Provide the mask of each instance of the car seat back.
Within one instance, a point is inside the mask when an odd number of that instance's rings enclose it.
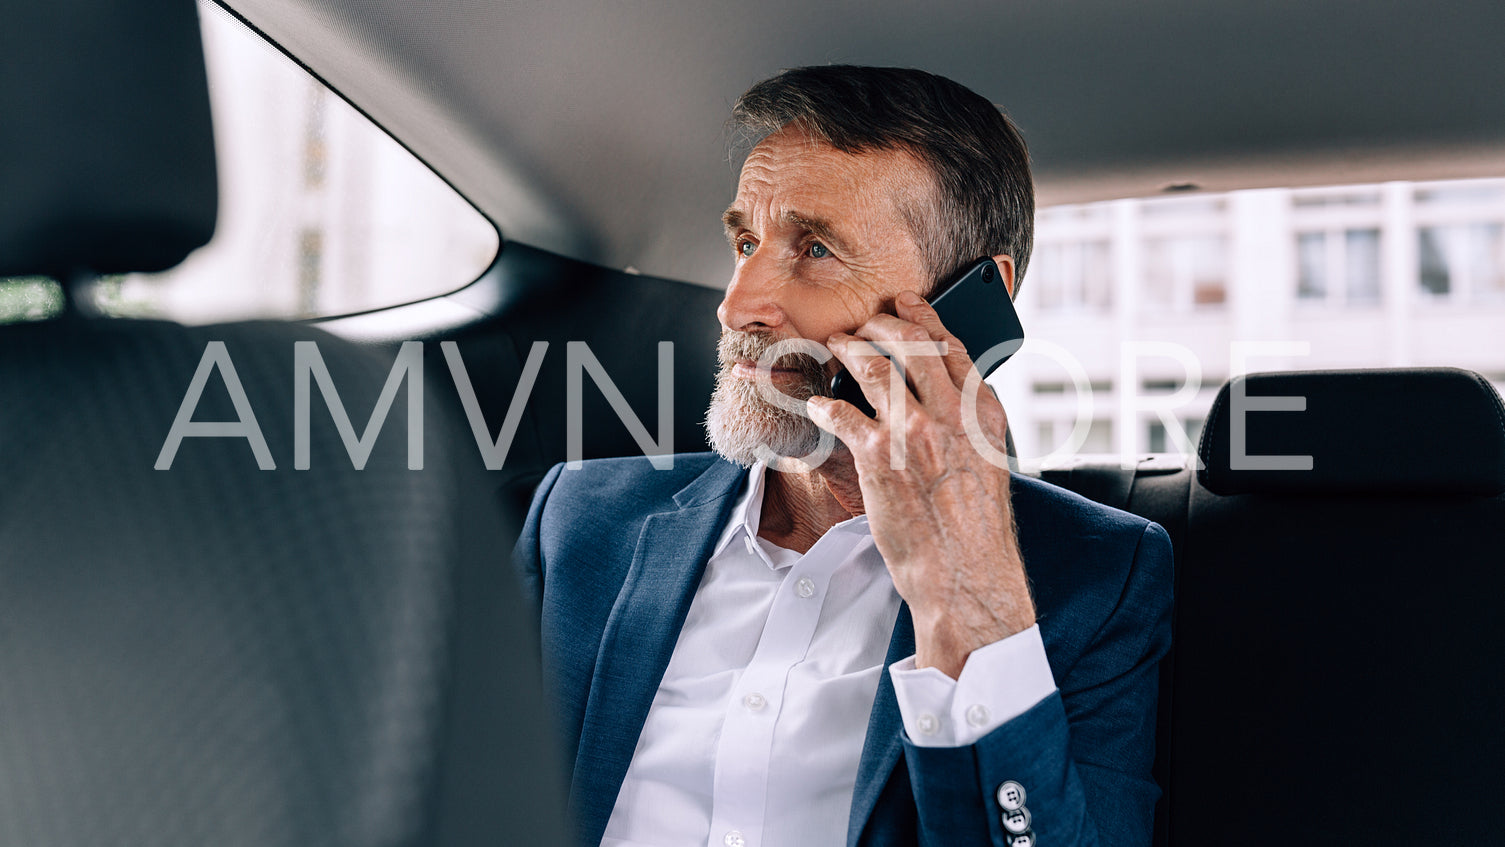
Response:
[[[1171,535],[1177,556],[1172,651],[1162,660],[1155,771],[1164,793],[1157,808],[1155,845],[1412,844],[1418,836],[1453,843],[1486,843],[1505,821],[1494,797],[1505,784],[1505,732],[1498,723],[1505,672],[1505,626],[1493,609],[1505,583],[1505,415],[1494,389],[1477,374],[1451,369],[1255,374],[1224,385],[1207,420],[1196,470],[1182,462],[1153,456],[1126,470],[1113,462],[1082,461],[1040,474],[1047,481],[1159,522]]]
[[[1167,826],[1170,844],[1410,845],[1419,839],[1452,844],[1490,843],[1505,825],[1505,806],[1497,802],[1505,777],[1505,619],[1497,611],[1505,572],[1505,411],[1492,387],[1476,374],[1450,369],[1255,374],[1225,384],[1211,410],[1200,447],[1201,469],[1190,490],[1188,528],[1178,558],[1174,662],[1167,744]]]
[[[358,431],[388,380],[394,359],[308,326],[271,322],[200,326],[87,317],[75,308],[56,320],[0,328],[0,785],[0,844],[305,845],[563,843],[562,787],[543,708],[533,625],[510,579],[507,539],[467,437],[435,402],[395,402],[359,469],[319,390],[300,413],[294,368],[295,344],[313,344]],[[0,273],[55,276],[76,296],[94,274],[164,269],[210,237],[215,219],[214,155],[197,18],[190,0],[6,4],[0,51],[20,72],[0,81],[5,117],[0,156]],[[423,429],[421,470],[414,470],[405,434]],[[172,444],[184,408],[195,422]],[[185,404],[200,372],[203,394]]]

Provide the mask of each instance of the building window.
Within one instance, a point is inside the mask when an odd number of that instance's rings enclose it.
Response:
[[[1036,425],[1036,430],[1038,458],[1066,447],[1076,424],[1072,418],[1039,420]],[[1106,454],[1114,452],[1116,448],[1113,438],[1113,422],[1105,418],[1091,420],[1084,442],[1074,453],[1079,455]]]
[[[1381,263],[1380,231],[1376,228],[1349,228],[1310,232],[1298,232],[1296,236],[1297,280],[1297,294],[1300,301],[1357,306],[1377,305],[1381,299]]]
[[[324,187],[328,154],[326,132],[326,89],[320,84],[310,79],[307,87],[308,99],[303,141],[303,181],[305,189],[318,189]]]
[[[1505,302],[1505,227],[1500,223],[1476,223],[1421,227],[1418,231],[1418,280],[1420,292],[1438,298],[1448,298],[1461,302]]]
[[[1147,379],[1142,382],[1142,387],[1145,394],[1170,394],[1182,389],[1185,384],[1185,380],[1175,379]]]
[[[1074,393],[1077,387],[1072,383],[1057,381],[1037,381],[1032,385],[1032,390],[1035,395],[1064,395],[1069,391]],[[1110,394],[1114,388],[1111,380],[1092,380],[1087,383],[1087,387],[1096,397]]]
[[[1171,441],[1167,430],[1162,421],[1157,418],[1146,422],[1146,433],[1147,453],[1160,453],[1179,452],[1179,447]],[[1201,418],[1184,418],[1178,421],[1194,452],[1199,442],[1204,422]]]
[[[1415,195],[1416,205],[1424,207],[1469,207],[1498,208],[1505,199],[1505,180],[1460,180],[1431,184],[1417,189]]]
[[[1110,273],[1110,253],[1108,240],[1104,239],[1040,244],[1031,260],[1029,276],[1040,308],[1047,311],[1082,311],[1105,312],[1111,310],[1113,282]]]
[[[1340,188],[1336,190],[1329,188],[1311,190],[1299,190],[1293,193],[1292,205],[1297,209],[1337,210],[1372,209],[1377,211],[1382,198],[1378,191],[1367,189]]]
[[[298,296],[298,311],[301,316],[314,316],[318,314],[318,309],[323,260],[324,242],[323,231],[310,227],[301,231],[299,239],[297,262]]]
[[[1184,237],[1169,237],[1146,240],[1144,254],[1144,307],[1154,310],[1186,311],[1221,308],[1227,303],[1228,259],[1228,239],[1220,234]]]

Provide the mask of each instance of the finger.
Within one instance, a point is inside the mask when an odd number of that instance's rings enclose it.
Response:
[[[865,340],[845,333],[838,333],[827,339],[827,346],[856,381],[864,396],[876,411],[878,417],[887,419],[895,381],[892,364],[877,347]]]
[[[975,368],[970,355],[960,340],[945,327],[934,308],[917,294],[910,290],[900,294],[894,301],[899,318],[920,325],[934,340],[946,343],[944,364],[953,385],[958,388],[964,386],[968,373]]]
[[[876,342],[899,362],[908,381],[921,404],[946,399],[954,399],[958,386],[951,375],[944,357],[939,351],[945,342],[934,339],[926,329],[916,323],[891,315],[879,313],[855,331],[856,336]]]
[[[996,394],[975,370],[962,389],[962,422],[976,446],[979,434],[1001,455],[1007,452],[1006,434],[1008,426],[1007,414]]]
[[[817,395],[807,399],[807,413],[817,426],[833,435],[855,453],[870,441],[878,427],[878,423],[847,402]]]
[[[945,366],[957,389],[964,394],[972,393],[971,403],[964,401],[964,405],[972,405],[978,421],[987,433],[989,441],[1000,451],[1004,450],[1007,417],[1001,401],[991,387],[984,380],[961,341],[946,329],[934,308],[926,301],[913,292],[902,292],[895,300],[896,310],[900,317],[924,328],[934,339],[946,341]]]

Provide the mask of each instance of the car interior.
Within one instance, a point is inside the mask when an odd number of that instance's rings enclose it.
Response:
[[[290,355],[295,344],[315,344],[326,376],[353,410],[377,401],[391,358],[302,323],[250,321],[193,328],[169,321],[90,318],[73,309],[56,319],[5,327],[3,376],[5,505],[0,623],[0,841],[10,844],[563,844],[564,821],[536,656],[529,616],[498,556],[510,543],[486,481],[442,410],[411,390],[391,423],[429,436],[418,473],[401,438],[370,443],[358,466],[329,418],[300,429]],[[12,128],[4,144],[6,203],[0,230],[0,273],[53,275],[76,297],[94,274],[172,266],[215,229],[215,160],[197,16],[192,3],[100,4],[82,2],[8,8],[2,51],[28,73],[23,86],[6,77],[4,111]],[[185,408],[200,421],[246,421],[255,457],[242,439],[188,437],[180,456],[159,452],[206,348],[222,347],[224,387]],[[102,141],[99,123],[141,130]]]
[[[0,842],[20,844],[564,844],[566,832],[528,612],[511,590],[506,550],[540,478],[562,460],[704,449],[703,413],[715,379],[716,310],[729,266],[718,217],[736,182],[720,126],[738,92],[783,67],[832,61],[917,66],[956,76],[1020,115],[1030,140],[1041,207],[1195,191],[1505,175],[1505,101],[1490,94],[1505,77],[1505,6],[1492,3],[1155,3],[953,4],[922,16],[900,3],[759,6],[407,3],[390,0],[66,2],[6,6],[0,276],[55,278],[69,300],[53,318],[0,327],[0,461],[5,469],[0,540]],[[1024,472],[1162,524],[1176,547],[1174,647],[1160,669],[1156,845],[1492,843],[1505,826],[1505,619],[1496,610],[1505,552],[1505,406],[1488,378],[1464,367],[1277,370],[1235,375],[1216,391],[1194,454],[1088,457]],[[226,11],[346,99],[469,200],[500,232],[500,248],[481,276],[446,294],[350,314],[198,325],[95,315],[80,292],[102,275],[164,270],[210,240],[216,229],[216,157],[198,18]],[[357,429],[373,405],[391,410],[361,469],[344,465],[354,437],[318,405],[307,434],[309,384],[289,369],[294,343],[314,343]],[[158,473],[168,433],[206,421],[239,421],[277,466],[264,472],[252,438],[179,438],[172,473]],[[186,403],[213,341],[228,352],[200,406]],[[582,341],[610,378],[581,388],[567,349]],[[394,356],[415,340],[427,351],[401,394],[391,384]],[[505,419],[514,429],[504,463],[484,468],[476,442],[494,440]],[[400,433],[422,419],[422,474]],[[440,348],[447,342],[463,356],[463,378]],[[565,426],[577,401],[584,429]]]

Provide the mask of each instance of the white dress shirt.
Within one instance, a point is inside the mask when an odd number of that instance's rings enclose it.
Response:
[[[758,538],[765,466],[753,467],[746,492],[736,505],[710,559],[649,712],[602,840],[604,847],[822,847],[844,843],[862,745],[901,602],[863,515],[835,525],[803,556]],[[915,669],[912,655],[890,668],[906,733],[917,746],[967,746],[1048,696],[1055,688],[1037,626],[971,653],[958,681],[933,668]]]

